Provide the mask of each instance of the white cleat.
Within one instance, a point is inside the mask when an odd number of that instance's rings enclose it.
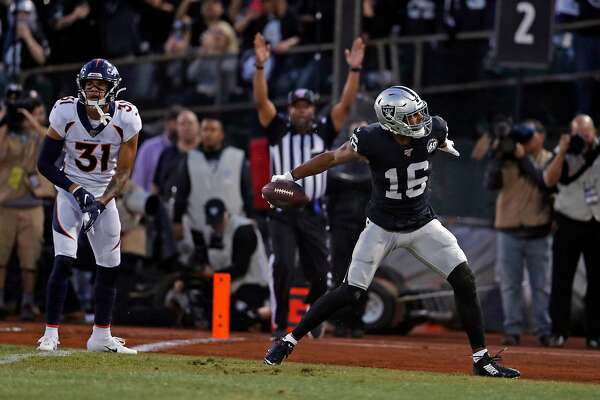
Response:
[[[61,344],[60,343],[57,336],[49,336],[43,335],[38,341],[39,345],[36,350],[48,352],[53,352],[58,350],[58,344]]]
[[[109,336],[111,337],[101,339],[90,337],[87,342],[87,350],[91,352],[109,352],[125,354],[137,354],[137,350],[131,349],[124,346],[125,340],[121,338],[115,337]]]

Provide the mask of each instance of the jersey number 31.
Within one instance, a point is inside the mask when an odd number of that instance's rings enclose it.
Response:
[[[429,161],[425,161],[410,164],[407,169],[407,189],[405,195],[409,198],[413,198],[419,196],[425,192],[428,176],[424,176],[420,178],[416,178],[416,172],[420,170],[425,171],[429,169]],[[390,168],[385,173],[385,177],[389,180],[390,184],[389,188],[386,192],[385,197],[393,199],[400,200],[403,198],[402,194],[399,190],[398,179],[398,173],[396,168]]]

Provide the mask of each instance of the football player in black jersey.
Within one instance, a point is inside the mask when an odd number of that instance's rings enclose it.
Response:
[[[428,115],[427,104],[412,89],[401,86],[393,86],[380,93],[374,105],[379,122],[357,129],[349,141],[336,150],[324,152],[285,174],[274,176],[272,180],[298,180],[324,171],[332,167],[352,160],[361,159],[368,161],[372,179],[372,195],[368,205],[366,226],[356,243],[346,279],[342,285],[323,296],[312,306],[297,327],[288,335],[272,344],[264,360],[269,365],[280,364],[292,351],[297,342],[316,326],[340,308],[358,301],[366,292],[382,259],[393,250],[399,247],[405,248],[435,272],[446,278],[453,288],[457,309],[473,350],[473,371],[476,375],[496,377],[515,378],[521,376],[519,371],[499,365],[497,356],[490,356],[486,348],[482,313],[476,290],[474,277],[468,266],[466,257],[453,234],[438,221],[429,203],[427,185],[431,170],[430,159],[438,149],[459,156],[451,140],[447,139],[448,126],[442,118]]]

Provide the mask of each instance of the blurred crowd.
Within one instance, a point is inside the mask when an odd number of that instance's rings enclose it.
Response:
[[[187,105],[249,99],[254,66],[252,43],[257,31],[263,34],[275,55],[266,67],[267,78],[275,98],[284,97],[294,85],[325,93],[331,92],[332,51],[294,53],[294,46],[332,44],[334,36],[335,1],[299,0],[54,0],[5,0],[0,2],[2,45],[1,87],[21,72],[38,66],[82,62],[95,57],[120,60],[150,54],[172,55],[177,60],[121,66],[121,71],[129,83],[128,95],[156,109],[174,103]],[[493,29],[496,0],[362,0],[362,35],[365,40],[439,33],[449,33],[453,38],[456,33]],[[465,82],[501,74],[503,70],[493,63],[493,43],[487,40],[451,41],[445,42],[430,41],[424,46],[423,84]],[[556,58],[553,68],[561,72],[593,70],[598,67],[597,27],[555,35]],[[363,84],[366,90],[378,90],[392,83],[391,70],[380,65],[393,63],[391,51],[381,54],[373,47],[367,51]],[[585,0],[556,0],[556,20],[562,23],[600,18],[597,2]],[[72,90],[72,74],[50,77],[38,74],[27,78],[27,86],[38,90],[48,104],[52,98],[64,96]],[[404,83],[411,84],[414,48],[409,44],[400,47],[400,72]],[[582,111],[587,112],[592,97],[588,88],[578,87]]]

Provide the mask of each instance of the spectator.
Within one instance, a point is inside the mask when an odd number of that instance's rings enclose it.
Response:
[[[100,7],[99,12],[100,31],[102,35],[103,43],[103,47],[102,52],[105,58],[115,58],[135,55],[139,51],[141,40],[138,25],[138,19],[136,11],[129,2],[118,0],[103,0],[99,2]],[[133,79],[129,79],[125,76],[124,79],[133,83]],[[124,75],[128,75],[125,71]]]
[[[233,53],[229,53],[229,43],[230,39],[219,25],[215,25],[206,30],[202,35],[202,44],[198,52],[199,58],[193,61],[189,66],[187,72],[187,78],[195,87],[195,93],[207,97],[212,98],[217,97],[219,103],[226,99],[233,91],[236,86],[237,68],[237,58]]]
[[[52,61],[55,63],[64,63],[84,61],[97,57],[97,49],[88,44],[95,43],[100,39],[96,33],[96,22],[91,13],[92,9],[87,0],[59,0],[51,3],[49,14],[50,16],[50,25],[55,34],[51,36],[53,48]]]
[[[575,274],[579,259],[582,253],[585,261],[587,284],[585,300],[585,311],[586,343],[589,348],[600,349],[600,289],[600,254],[597,247],[600,242],[600,168],[600,148],[593,120],[588,115],[577,115],[571,123],[571,134],[562,135],[554,158],[545,171],[544,179],[547,185],[557,185],[558,192],[554,201],[555,219],[557,227],[554,238],[553,255],[552,286],[550,300],[550,312],[553,336],[550,345],[562,348],[569,335],[572,289]]]
[[[146,192],[152,192],[152,183],[160,156],[164,149],[172,145],[176,138],[177,134],[177,118],[182,109],[178,106],[173,106],[168,111],[163,121],[163,130],[162,134],[144,141],[138,151],[132,176],[132,180]]]
[[[360,38],[355,39],[351,50],[346,50],[346,60],[350,69],[340,100],[326,117],[315,118],[315,94],[305,89],[298,89],[289,94],[287,115],[278,113],[268,96],[267,84],[264,72],[264,66],[270,56],[270,50],[263,36],[259,32],[255,39],[256,71],[253,82],[253,91],[260,124],[264,130],[270,146],[272,173],[280,175],[328,148],[340,130],[356,97],[359,81],[359,73],[364,55],[364,44]],[[275,300],[274,304],[273,337],[281,337],[287,333],[287,325],[290,276],[295,264],[295,254],[297,247],[305,276],[310,282],[311,289],[305,301],[310,305],[326,292],[325,277],[328,269],[325,222],[321,206],[321,198],[324,194],[326,186],[326,174],[320,174],[300,181],[311,201],[305,208],[289,210],[277,209],[270,213],[269,228],[273,251],[272,276],[272,296]],[[323,331],[322,326],[315,328],[314,337],[322,337]]]
[[[231,274],[231,330],[246,330],[265,319],[264,305],[268,298],[269,292],[267,285],[267,272],[268,262],[262,238],[254,223],[249,219],[242,216],[229,213],[224,202],[218,198],[208,199],[204,207],[206,222],[208,226],[204,231],[203,239],[208,243],[207,260],[211,269],[217,272]]]
[[[595,26],[573,31],[573,43],[575,67],[575,72],[585,72],[600,69],[600,27]],[[593,106],[593,96],[597,89],[597,83],[592,79],[580,79],[575,82],[578,99],[578,112],[589,114],[595,109]],[[578,20],[584,21],[600,19],[600,2],[593,0],[577,0],[578,10]]]
[[[164,149],[159,158],[153,181],[153,188],[152,192],[159,195],[160,199],[166,204],[173,204],[177,190],[177,183],[186,159],[186,154],[193,149],[197,148],[201,141],[198,120],[196,114],[188,110],[182,110],[177,117],[177,138],[176,143]]]
[[[169,35],[175,16],[176,7],[179,0],[144,0],[138,2],[140,3],[138,8],[140,16],[141,52],[161,53],[165,43]]]
[[[38,22],[36,9],[34,3],[30,0],[19,0],[11,6],[8,31],[4,38],[3,49],[4,62],[8,67],[8,75],[13,76],[18,74],[23,70],[31,68],[45,64],[50,53],[50,48],[43,32]],[[16,10],[16,21],[12,16]],[[16,23],[16,29],[13,28]]]
[[[551,242],[550,232],[551,226],[551,204],[543,178],[543,169],[551,157],[551,153],[544,149],[545,129],[538,121],[529,120],[514,127],[509,136],[501,138],[501,143],[496,143],[493,153],[493,159],[488,165],[485,184],[488,190],[500,190],[496,203],[495,227],[497,231],[497,261],[496,270],[500,280],[504,318],[504,336],[501,342],[506,345],[518,345],[524,326],[523,320],[524,308],[522,291],[524,276],[524,264],[526,264],[532,296],[534,331],[542,345],[548,346],[550,335],[550,321],[548,309]],[[517,140],[514,150],[506,153],[505,144]]]
[[[300,43],[300,24],[297,16],[289,10],[287,0],[263,0],[262,4],[263,10],[261,15],[252,21],[243,33],[244,37],[245,48],[248,49],[256,33],[260,33],[265,39],[275,56],[272,62],[274,65],[267,64],[267,75],[268,79],[274,79],[283,71],[293,68],[296,60],[292,57],[283,57],[289,50]],[[254,73],[255,58],[251,51],[247,51],[242,57],[242,76],[245,81],[251,81]],[[277,70],[273,70],[276,66]]]
[[[182,18],[187,14],[191,19],[192,46],[196,46],[201,45],[201,38],[203,33],[215,26],[219,27],[224,34],[228,38],[227,53],[237,54],[239,51],[239,43],[234,29],[230,23],[226,21],[224,15],[225,12],[222,0],[202,0],[200,7],[189,7],[196,1],[190,0],[182,0],[177,11],[177,17]]]
[[[176,236],[177,240],[182,237],[182,220],[185,213],[189,218],[193,239],[202,233],[206,225],[204,206],[210,198],[217,197],[224,202],[231,215],[251,215],[253,211],[253,197],[248,166],[245,160],[244,152],[231,146],[225,146],[225,134],[221,120],[210,118],[204,118],[200,126],[201,148],[192,150],[187,154],[187,161],[179,174],[175,204],[174,219]]]
[[[39,123],[31,114],[35,106],[30,99],[28,109],[15,107],[14,101],[9,100],[7,114],[0,124],[0,218],[1,222],[0,227],[0,314],[4,314],[4,291],[7,265],[15,243],[21,269],[23,290],[21,304],[21,320],[32,321],[38,311],[34,303],[34,292],[37,263],[40,256],[43,236],[44,213],[40,196],[45,195],[41,193],[42,187],[36,164],[41,143],[44,137],[44,130],[39,128]]]

